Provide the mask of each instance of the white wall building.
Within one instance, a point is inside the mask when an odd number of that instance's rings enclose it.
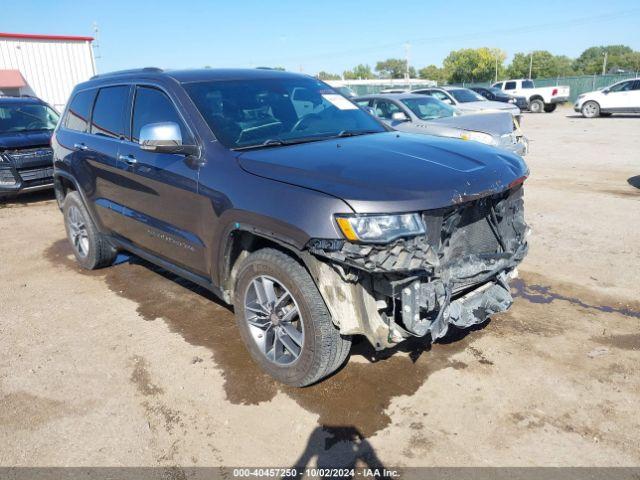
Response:
[[[96,73],[95,63],[92,46],[93,37],[0,33],[0,92],[10,95],[21,94],[34,95],[46,101],[59,111],[63,109],[73,88],[76,84],[87,80]]]

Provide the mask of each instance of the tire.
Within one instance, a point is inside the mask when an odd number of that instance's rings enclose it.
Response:
[[[557,104],[545,104],[544,108],[544,112],[549,113],[551,113],[555,111],[557,107]]]
[[[543,111],[544,107],[544,102],[539,99],[535,99],[530,102],[529,107],[530,112],[535,113],[540,113]]]
[[[600,114],[600,107],[598,103],[594,101],[587,101],[582,105],[581,110],[583,117],[588,118],[597,118]]]
[[[329,312],[315,284],[306,269],[291,257],[275,249],[265,248],[249,255],[242,263],[238,271],[234,297],[234,306],[237,324],[242,338],[252,357],[261,368],[281,383],[297,387],[307,386],[331,374],[343,364],[351,348],[351,337],[342,335],[333,323]],[[259,291],[271,301],[261,303],[272,305],[272,300],[286,298],[279,303],[281,308],[274,310],[268,307],[268,312],[260,307]],[[299,312],[285,323],[285,318],[295,309]],[[295,328],[295,335],[287,335],[292,332],[291,327]]]
[[[68,238],[75,256],[81,267],[88,270],[92,270],[111,265],[117,256],[117,251],[106,240],[93,223],[78,193],[74,191],[67,194],[64,200],[63,211],[65,226]]]

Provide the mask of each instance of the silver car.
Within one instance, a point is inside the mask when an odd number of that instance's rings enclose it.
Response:
[[[486,111],[504,111],[509,112],[514,115],[519,123],[521,122],[521,110],[515,104],[488,100],[483,96],[472,90],[460,87],[433,87],[424,89],[414,90],[411,93],[431,96],[448,104],[455,107],[464,113],[476,113]]]
[[[517,122],[510,112],[492,112],[469,114],[463,114],[457,109],[430,96],[408,93],[401,94],[381,94],[358,97],[354,101],[394,129],[405,132],[457,138],[485,143],[522,155],[528,154],[528,140],[522,133]]]

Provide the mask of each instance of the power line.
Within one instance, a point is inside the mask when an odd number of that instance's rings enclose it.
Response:
[[[635,15],[640,13],[640,9],[632,9],[612,13],[580,18],[571,20],[534,25],[492,30],[492,31],[479,32],[464,34],[438,36],[434,37],[426,37],[408,40],[412,45],[440,43],[455,40],[475,39],[479,37],[519,34],[530,32],[554,30],[555,29],[587,25],[596,22],[604,22]],[[343,50],[311,56],[304,56],[263,60],[263,63],[277,62],[284,63],[289,63],[330,58],[342,57],[379,51],[394,48],[398,48],[399,42],[380,44],[380,45],[348,50]]]

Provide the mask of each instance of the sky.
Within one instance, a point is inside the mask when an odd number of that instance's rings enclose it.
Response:
[[[75,35],[94,35],[94,22],[98,25],[97,67],[99,72],[154,65],[162,68],[282,66],[289,70],[314,74],[320,71],[339,73],[360,63],[375,66],[376,61],[392,57],[404,59],[408,43],[410,65],[419,68],[431,64],[440,65],[450,51],[462,48],[496,47],[506,51],[509,60],[515,53],[541,49],[575,58],[585,49],[593,45],[624,44],[640,51],[640,0],[633,0],[477,1],[404,0],[399,2],[372,0],[365,1],[305,0],[292,1],[252,0],[219,1],[157,0],[148,2],[112,0],[103,2],[62,0],[51,1],[29,0],[1,0],[0,32]]]

